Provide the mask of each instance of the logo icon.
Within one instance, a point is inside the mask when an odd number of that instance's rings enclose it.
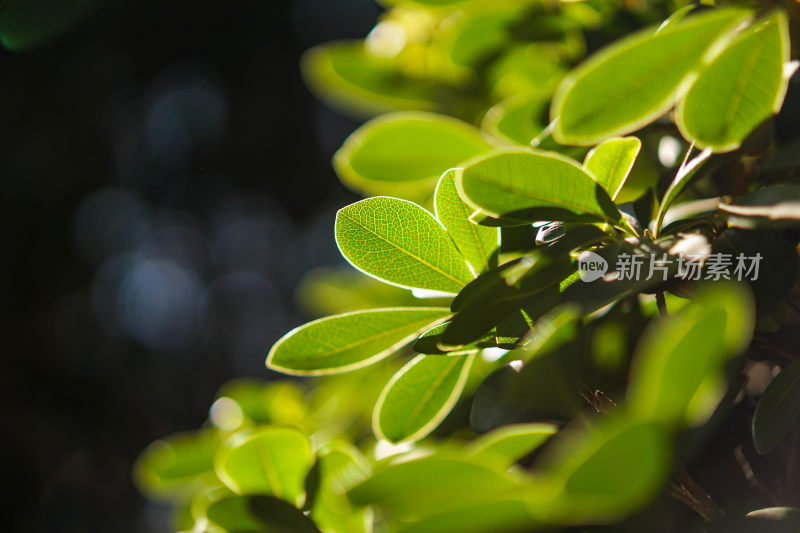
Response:
[[[578,256],[578,271],[581,280],[585,282],[592,282],[602,277],[608,270],[608,263],[602,256],[590,251],[585,251]]]

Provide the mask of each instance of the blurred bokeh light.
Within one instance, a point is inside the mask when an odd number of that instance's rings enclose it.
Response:
[[[4,501],[12,511],[6,530],[40,532],[167,532],[166,509],[143,500],[130,481],[130,464],[147,443],[161,436],[203,424],[218,388],[231,377],[273,378],[263,365],[267,349],[283,333],[307,319],[295,305],[294,288],[303,274],[314,268],[342,262],[331,238],[334,210],[356,198],[336,181],[330,166],[331,155],[357,124],[313,100],[300,79],[298,63],[303,50],[325,40],[364,37],[375,23],[381,8],[372,0],[256,0],[230,4],[147,0],[128,4],[102,1],[90,15],[40,47],[0,52],[0,135],[0,170],[5,188],[3,242],[11,247],[4,255],[1,292],[7,326],[6,367],[0,374],[3,389]],[[234,424],[237,415],[220,399],[210,411],[213,424]]]

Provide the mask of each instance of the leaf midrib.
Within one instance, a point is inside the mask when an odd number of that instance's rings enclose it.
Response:
[[[477,225],[470,222],[469,219],[472,213],[467,204],[462,201],[458,197],[458,201],[465,216],[464,217],[472,235],[481,253],[481,259],[483,263],[483,267],[487,270],[490,268],[488,257],[489,255],[488,251],[484,248],[482,239],[481,239],[476,227]]]
[[[422,411],[428,404],[438,388],[447,377],[455,365],[459,363],[464,363],[463,356],[448,356],[453,358],[453,360],[440,374],[427,390],[418,403],[413,411],[409,414],[408,421],[408,426],[417,431],[418,429],[416,421]]]
[[[551,206],[566,207],[575,211],[582,211],[597,215],[601,215],[603,211],[590,211],[586,209],[592,206],[575,204],[567,201],[558,204],[551,200],[528,193],[525,191],[510,189],[503,184],[496,182],[481,179],[484,175],[479,171],[476,176],[470,178],[482,183],[499,189],[507,193],[547,203]],[[586,179],[594,185],[598,184],[587,175]],[[542,207],[540,206],[529,206],[532,207]]]
[[[332,351],[315,354],[314,357],[322,358],[325,357],[330,357],[380,338],[382,336],[387,336],[395,332],[408,327],[419,325],[414,331],[421,329],[426,324],[428,324],[440,319],[419,319],[419,320],[389,329],[385,329],[373,335],[361,339]],[[446,311],[443,316],[447,314]]]
[[[608,174],[605,185],[606,190],[613,201],[617,193],[619,188],[621,188],[621,184],[615,186],[613,191],[609,190],[610,189],[614,179],[618,173],[621,165],[621,162],[625,160],[625,149],[618,151],[613,160],[610,173]]]
[[[627,100],[633,95],[642,90],[650,81],[680,62],[690,54],[685,54],[676,57],[674,61],[669,61],[661,63],[652,70],[648,70],[648,75],[640,77],[640,83],[629,85],[627,91],[620,91],[614,95],[616,96],[605,101],[605,105],[598,107],[579,115],[569,122],[576,124],[590,123],[598,116],[602,116],[602,111],[614,106],[620,102]],[[671,97],[675,94],[692,69],[690,67],[681,79],[665,96],[662,101],[669,101]],[[567,108],[565,104],[561,106],[563,116],[563,109]],[[702,51],[706,50],[712,45],[707,45]],[[698,57],[703,57],[701,52]],[[625,123],[631,122],[631,120],[627,120]],[[698,60],[696,59],[694,63],[696,64]],[[574,81],[577,85],[578,80]],[[711,44],[717,41],[715,39]]]
[[[261,446],[256,442],[256,453],[261,464],[261,470],[264,474],[265,479],[273,494],[278,497],[288,498],[289,496],[286,492],[286,488],[280,477],[275,469],[267,468],[266,464],[277,465],[274,455],[269,448],[269,446]],[[265,453],[268,457],[264,457]]]
[[[740,105],[748,88],[752,85],[752,76],[756,69],[756,65],[761,57],[762,52],[766,46],[766,40],[759,40],[755,49],[750,51],[747,55],[747,61],[744,62],[736,81],[729,105],[726,110],[725,117],[725,121],[722,130],[723,135],[727,135],[735,117],[739,116]],[[749,72],[745,76],[743,72]]]
[[[345,213],[342,213],[343,216],[364,229],[398,250],[447,278],[462,286],[466,284],[461,280],[453,276],[447,272],[439,268],[420,257],[413,254],[409,251],[401,247],[354,218]]]

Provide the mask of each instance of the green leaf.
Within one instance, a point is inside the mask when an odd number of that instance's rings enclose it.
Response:
[[[447,5],[462,3],[469,0],[380,0],[380,4],[381,3],[388,5],[416,4],[424,6],[449,6]]]
[[[274,497],[263,495],[252,495],[248,496],[236,496],[222,499],[210,505],[207,511],[207,516],[209,520],[229,533],[321,533],[315,524],[298,509],[285,501]]]
[[[595,177],[597,181],[606,191],[612,200],[616,199],[633,167],[641,147],[641,141],[635,137],[626,137],[624,138],[610,139],[595,148],[588,154],[584,163],[584,168]]]
[[[777,376],[773,380],[764,392],[757,405],[754,415],[752,429],[754,446],[759,454],[764,454],[773,449],[789,430],[800,414],[800,361],[795,361],[787,367]]]
[[[534,329],[534,338],[530,346],[523,346],[504,356],[505,361],[520,360],[527,361],[519,372],[507,365],[493,373],[480,384],[473,398],[470,416],[470,425],[477,431],[485,431],[509,424],[562,420],[568,420],[587,406],[581,394],[587,364],[584,343],[572,340],[576,334],[574,325],[563,323],[557,316],[555,321],[546,320],[540,333],[538,322]],[[559,323],[563,330],[552,331],[551,327]]]
[[[475,342],[464,346],[460,346],[456,349],[447,349],[447,347],[442,345],[443,334],[448,325],[447,321],[424,332],[414,344],[411,348],[416,352],[423,354],[441,355],[458,353],[461,354],[476,351],[483,347],[495,346],[493,335],[485,335]]]
[[[456,509],[467,509],[474,505],[494,500],[499,500],[520,494],[521,485],[516,479],[504,473],[495,471],[485,466],[464,460],[434,455],[389,466],[354,488],[349,493],[350,499],[358,505],[375,505],[390,513],[397,519],[425,517]]]
[[[561,264],[573,250],[592,245],[608,238],[608,234],[596,227],[582,225],[577,227],[563,228],[562,234],[554,244],[537,248],[528,254],[508,262],[480,275],[463,289],[452,302],[451,309],[455,312],[461,311],[473,303],[484,305],[490,300],[503,295],[513,287],[536,289],[546,281],[553,283],[558,281],[557,276],[546,280],[538,275],[541,269],[554,263]],[[537,278],[532,287],[525,285],[533,276]]]
[[[268,423],[280,425],[294,425],[299,424],[308,417],[309,408],[304,399],[305,392],[297,383],[288,381],[271,381],[266,383],[260,380],[238,379],[227,383],[219,390],[218,397],[234,401],[244,416],[255,423]]]
[[[429,84],[406,78],[379,58],[372,57],[365,49],[363,41],[328,43],[312,48],[305,53],[300,64],[304,79],[309,88],[321,99],[338,108],[342,108],[358,116],[370,116],[390,111],[401,110],[432,110],[435,106],[433,99],[433,87]]]
[[[348,267],[322,267],[312,271],[302,278],[296,290],[297,299],[303,311],[312,316],[326,316],[360,310],[386,307],[441,306],[449,305],[449,298],[433,299],[423,299],[417,298],[407,290],[383,283]]]
[[[214,469],[220,481],[237,494],[270,494],[299,506],[304,500],[304,479],[313,465],[314,459],[309,439],[298,430],[285,427],[267,426],[253,432],[242,432],[234,434],[218,450],[214,458]]]
[[[773,229],[747,230],[732,228],[721,232],[713,242],[711,253],[724,253],[731,254],[733,261],[733,268],[737,266],[739,253],[746,258],[753,258],[760,253],[759,274],[756,280],[752,276],[744,276],[754,292],[757,320],[781,308],[785,303],[797,281],[798,257],[795,241],[787,239],[784,234]]]
[[[509,26],[520,18],[524,6],[520,5],[500,3],[473,3],[470,9],[458,11],[434,32],[429,51],[430,68],[436,71],[438,76],[443,76],[456,82],[474,78],[476,74],[475,67],[501,50],[511,38]]]
[[[281,338],[271,349],[266,363],[269,368],[288,374],[299,375],[318,375],[345,372],[365,367],[387,357],[410,342],[431,325],[449,316],[450,312],[445,308],[420,308],[392,308],[357,311],[316,320],[294,329]]]
[[[442,175],[436,189],[434,202],[436,216],[446,229],[458,248],[476,272],[481,272],[496,266],[499,243],[499,229],[478,225],[470,222],[470,217],[474,210],[464,203],[458,195],[454,178],[455,170],[449,170]]]
[[[522,309],[518,309],[513,312],[496,325],[494,332],[495,334],[495,342],[498,347],[509,349],[516,347],[523,337],[529,333],[536,319],[530,316]]]
[[[367,509],[355,511],[345,493],[355,485],[365,480],[370,475],[370,465],[366,458],[354,447],[345,443],[338,442],[327,446],[318,453],[316,466],[319,476],[319,487],[311,505],[305,504],[310,509],[312,518],[322,529],[339,533],[371,533],[371,515]]]
[[[551,106],[551,119],[557,120],[553,134],[555,140],[562,144],[592,145],[609,138],[638,130],[666,112],[685,91],[696,70],[701,67],[704,57],[721,38],[730,32],[746,18],[748,12],[735,9],[720,9],[692,16],[657,33],[652,27],[605,48],[580,65],[563,79]]]
[[[669,474],[671,461],[670,438],[666,428],[656,423],[640,423],[628,420],[604,419],[598,426],[563,431],[548,450],[554,453],[549,457],[545,457],[540,468],[550,478],[534,489],[531,505],[562,523],[588,523],[618,520],[645,504],[656,495]]]
[[[178,434],[153,442],[141,453],[134,466],[134,479],[138,487],[150,497],[160,499],[172,498],[176,495],[189,491],[194,485],[213,470],[213,457],[220,440],[213,431],[201,431],[199,432]]]
[[[740,198],[734,204],[724,203],[720,204],[720,209],[732,215],[730,224],[747,228],[760,226],[765,222],[780,226],[789,225],[797,225],[800,220],[800,185],[784,184],[776,184],[759,189]]]
[[[777,12],[740,33],[736,38],[698,77],[683,100],[678,104],[676,114],[678,127],[685,138],[703,148],[710,148],[717,152],[731,151],[739,147],[742,142],[757,126],[780,110],[788,85],[788,79],[784,78],[784,64],[789,61],[789,32],[786,17],[782,12]]]
[[[184,511],[188,514],[183,517],[184,523],[177,524],[173,527],[179,527],[183,530],[190,530],[196,527],[199,527],[198,523],[208,523],[208,509],[212,504],[225,498],[237,496],[226,487],[218,484],[218,480],[215,478],[213,483],[204,486],[201,491],[194,493]],[[222,533],[221,528],[210,525],[207,533]]]
[[[489,149],[488,145],[476,128],[457,119],[432,113],[414,112],[399,112],[381,116],[370,121],[351,134],[333,158],[334,167],[341,180],[356,191],[373,195],[393,195],[421,201],[444,171]]]
[[[750,342],[754,322],[752,298],[746,288],[732,283],[718,283],[701,291],[694,300],[678,313],[656,321],[644,333],[633,360],[627,398],[631,412],[642,419],[677,425],[695,425],[705,422],[711,415],[724,394],[725,369],[732,357],[739,355]]]
[[[583,314],[589,314],[602,308],[607,305],[636,294],[652,290],[659,285],[664,284],[662,276],[655,275],[648,279],[646,274],[649,270],[649,266],[653,258],[661,257],[663,249],[658,246],[643,241],[633,244],[623,240],[609,243],[592,251],[607,261],[610,270],[606,275],[592,282],[578,282],[579,278],[577,274],[561,286],[561,302],[578,304]],[[620,254],[639,254],[643,257],[642,271],[645,275],[622,279],[616,274]],[[668,268],[666,278],[671,279],[677,272],[677,261],[666,264]]]
[[[373,418],[373,430],[378,437],[394,443],[415,441],[424,437],[436,428],[447,415],[460,397],[475,356],[475,355],[436,356],[419,355],[406,364],[387,384],[381,394],[375,407]]]
[[[517,95],[497,104],[488,110],[481,123],[481,127],[486,133],[504,141],[525,146],[529,146],[532,139],[536,137],[546,126],[543,122],[542,118],[549,102],[547,97],[540,95]]]
[[[573,160],[552,152],[514,150],[497,152],[472,160],[456,173],[456,184],[459,194],[470,206],[493,218],[506,217],[533,221],[542,220],[578,221],[606,220],[617,223],[621,216],[603,188]]]
[[[541,446],[553,435],[558,431],[557,426],[551,424],[533,423],[527,424],[506,425],[482,436],[471,443],[468,448],[468,453],[473,459],[490,462],[500,468],[507,468]]]
[[[336,217],[335,234],[337,244],[343,256],[355,267],[365,273],[388,283],[407,288],[416,288],[457,294],[463,286],[474,278],[464,258],[455,246],[444,228],[430,213],[413,203],[395,198],[377,197],[363,200],[339,210]]]
[[[558,49],[554,49],[552,42],[544,43],[524,42],[507,46],[499,57],[490,66],[486,73],[486,80],[490,87],[490,96],[492,101],[504,100],[520,94],[535,94],[549,99],[566,71]],[[564,36],[563,54],[578,57],[584,54],[584,43],[581,32],[577,29],[568,31]],[[541,13],[528,19],[524,24],[530,25],[545,17]]]
[[[530,320],[535,320],[556,306],[560,299],[558,284],[576,270],[569,256],[574,249],[583,247],[605,239],[608,235],[595,226],[579,226],[569,229],[565,235],[552,245],[539,247],[529,254],[484,273],[464,288],[452,302],[451,308],[456,314],[448,324],[441,341],[442,346],[458,347],[475,341],[516,311],[524,310]]]
[[[524,311],[528,319],[535,320],[555,307],[559,303],[558,280],[567,276],[571,267],[567,259],[551,263],[542,268],[540,276],[526,278],[526,283],[520,287],[508,286],[498,287],[496,292],[486,295],[481,295],[481,299],[472,300],[461,309],[447,325],[440,342],[440,347],[451,350],[456,349],[460,350],[474,342],[478,341],[494,327],[498,327],[510,316],[519,311]]]
[[[676,25],[685,19],[692,11],[698,7],[697,5],[687,5],[679,8],[670,15],[659,27],[658,31],[662,31],[667,28],[671,26]]]
[[[537,522],[531,515],[525,502],[521,498],[487,502],[479,502],[466,508],[446,512],[434,515],[399,529],[399,533],[519,533],[535,531]]]
[[[667,211],[676,199],[689,183],[693,177],[702,167],[712,154],[711,150],[705,149],[691,160],[686,159],[679,169],[675,177],[665,192],[660,204],[656,217],[654,228],[654,234],[657,238],[660,234],[663,222],[666,215]]]

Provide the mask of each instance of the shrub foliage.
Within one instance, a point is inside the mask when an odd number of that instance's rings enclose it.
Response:
[[[333,160],[343,184],[369,197],[339,210],[334,235],[343,257],[358,271],[317,271],[301,287],[302,298],[323,317],[294,329],[270,348],[267,367],[307,381],[233,382],[221,391],[204,429],[159,440],[143,452],[134,472],[144,492],[174,503],[178,527],[188,531],[396,532],[631,531],[785,531],[799,526],[797,475],[775,484],[760,482],[744,452],[767,454],[789,471],[797,466],[800,377],[796,349],[780,344],[795,322],[800,185],[796,182],[797,140],[775,134],[794,66],[791,60],[790,26],[799,12],[796,3],[703,7],[616,1],[395,0],[364,41],[328,43],[308,51],[302,65],[308,84],[322,100],[358,116],[373,117],[350,136]],[[692,459],[722,431],[752,432],[725,468],[760,491],[769,508],[755,510],[745,496],[718,505],[688,472]],[[756,382],[758,368],[775,377],[769,384]]]

